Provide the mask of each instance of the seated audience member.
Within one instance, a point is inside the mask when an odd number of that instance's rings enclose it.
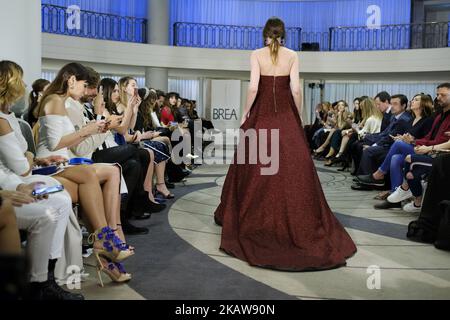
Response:
[[[360,164],[363,150],[365,145],[372,145],[377,139],[378,134],[384,131],[389,124],[392,117],[390,101],[391,98],[388,92],[383,91],[377,94],[374,99],[377,107],[383,115],[380,132],[372,134],[366,134],[363,139],[352,142],[349,147],[349,152],[353,161],[354,168],[351,174],[356,176]],[[364,100],[365,96],[360,99]]]
[[[120,163],[125,160],[133,159],[140,164],[136,167],[140,173],[139,179],[133,182],[127,183],[132,192],[127,201],[129,208],[127,214],[134,215],[134,211],[139,210],[138,207],[143,207],[148,212],[154,213],[159,212],[165,209],[166,205],[158,202],[155,198],[152,191],[152,183],[154,168],[154,159],[155,155],[152,150],[141,148],[139,144],[141,137],[140,132],[130,133],[133,128],[130,128],[132,120],[136,126],[138,110],[142,100],[138,95],[129,97],[125,95],[126,108],[120,107],[123,104],[120,99],[120,93],[119,84],[112,79],[108,78],[101,79],[100,86],[104,89],[105,109],[105,115],[123,115],[123,119],[121,125],[116,130],[116,134],[125,136],[125,140],[129,140],[133,136],[133,143],[128,143],[124,142],[118,145],[113,142],[109,143],[107,147],[94,153],[93,157],[96,162],[110,162],[114,161]],[[134,82],[130,82],[124,88],[128,87]],[[133,115],[136,109],[136,116]],[[123,110],[123,114],[118,110]]]
[[[375,101],[376,105],[383,114],[383,118],[380,130],[380,132],[382,132],[389,126],[391,119],[393,115],[391,111],[392,108],[391,103],[391,97],[389,93],[385,91],[382,91],[375,96]]]
[[[391,112],[393,116],[388,126],[384,131],[377,135],[375,140],[372,145],[366,145],[367,141],[364,137],[364,145],[360,164],[358,169],[359,175],[364,175],[371,174],[375,171],[374,167],[382,162],[388,153],[393,142],[392,136],[403,135],[408,127],[403,123],[411,121],[411,115],[405,111],[408,100],[406,96],[402,95],[395,95],[391,97],[391,103],[392,107]],[[352,189],[357,190],[367,190],[371,187],[359,184],[352,186]]]
[[[353,102],[353,114],[352,119],[353,117],[353,123],[358,124],[360,124],[362,120],[362,116],[361,103],[362,102],[361,98],[355,98]]]
[[[66,168],[53,176],[62,183],[70,193],[73,202],[79,202],[83,217],[88,228],[93,231],[90,238],[93,245],[93,250],[100,264],[102,259],[108,259],[117,270],[121,269],[120,262],[134,254],[134,250],[126,245],[124,235],[120,223],[120,196],[119,192],[120,178],[120,171],[116,166],[97,165],[79,165]],[[80,143],[91,135],[105,131],[105,121],[92,122],[77,131],[68,117],[65,105],[66,100],[71,98],[77,102],[85,93],[90,74],[85,67],[78,63],[70,63],[61,69],[54,80],[46,91],[39,106],[39,143],[37,147],[38,156],[58,156],[69,159],[69,148]],[[109,248],[106,252],[105,245]],[[100,266],[103,270],[104,266]]]
[[[381,165],[372,175],[362,176],[358,177],[360,183],[370,185],[384,185],[385,181],[384,180],[386,174],[390,171],[391,192],[394,192],[397,187],[402,183],[402,170],[405,157],[409,154],[414,153],[414,141],[425,137],[431,129],[433,122],[431,115],[433,111],[433,106],[431,97],[422,94],[418,94],[413,99],[411,109],[413,117],[408,123],[403,123],[406,127],[406,132],[405,134],[392,137],[395,141],[391,147],[386,157]]]
[[[124,234],[145,234],[149,229],[136,227],[129,222],[130,212],[129,199],[133,197],[135,188],[135,182],[139,180],[141,175],[137,161],[136,148],[130,145],[129,149],[120,147],[116,143],[112,131],[119,127],[122,121],[123,116],[111,115],[106,119],[103,115],[105,108],[105,103],[102,88],[97,91],[97,86],[99,82],[99,76],[93,69],[87,68],[89,75],[88,86],[85,96],[81,98],[85,102],[85,106],[71,98],[66,99],[66,110],[71,121],[76,129],[82,128],[90,122],[99,119],[104,119],[108,124],[106,132],[93,134],[77,145],[73,146],[70,151],[75,157],[91,158],[96,162],[116,164],[120,164],[125,181],[126,187],[121,187],[121,193],[127,193],[127,196],[117,200],[119,203],[116,208],[120,213],[120,219],[118,224]],[[132,216],[137,219],[149,219],[151,214],[144,212],[149,209],[142,205],[136,203],[133,210]],[[103,157],[102,161],[97,161],[102,153]],[[111,154],[110,158],[105,156],[106,153]],[[114,198],[119,195],[115,193]]]
[[[336,157],[328,163],[324,164],[330,166],[336,163],[343,163],[343,168],[338,170],[343,171],[350,166],[351,159],[350,156],[350,152],[352,144],[363,139],[366,134],[375,134],[380,132],[381,124],[383,117],[383,115],[373,99],[367,97],[363,100],[361,100],[359,107],[362,113],[362,119],[358,124],[354,123],[351,129],[343,130],[342,133],[342,140],[340,149]]]
[[[344,162],[344,169],[350,165],[350,145],[356,141],[363,139],[366,134],[372,134],[379,133],[383,115],[380,110],[376,106],[374,100],[370,98],[367,98],[362,100],[359,106],[362,113],[362,118],[359,124],[354,123],[350,129],[342,130],[342,142],[337,156],[325,164],[326,166],[330,166],[335,163]]]
[[[29,95],[29,105],[25,120],[30,124],[31,128],[34,127],[38,120],[37,108],[43,94],[50,84],[49,80],[41,79],[37,79],[32,85],[32,90]]]
[[[325,157],[325,159],[330,160],[340,148],[342,140],[342,131],[351,128],[352,120],[352,114],[348,110],[348,104],[344,101],[339,101],[337,105],[337,116],[336,127],[331,130],[326,140],[315,152],[316,154],[320,154],[324,152],[328,145],[330,145],[329,151]]]
[[[176,93],[169,93],[165,102],[161,109],[161,123],[167,126],[176,121],[175,114],[176,116],[176,103],[179,97],[180,96]]]
[[[436,157],[433,161],[431,172],[428,177],[428,185],[426,190],[418,219],[411,222],[408,227],[407,237],[412,240],[427,243],[433,243],[436,247],[441,249],[450,250],[450,238],[448,233],[438,232],[441,230],[448,230],[449,226],[444,224],[449,221],[443,215],[444,208],[443,207],[450,199],[450,195],[448,191],[450,188],[450,154],[447,153]]]
[[[433,153],[445,151],[450,148],[448,132],[450,132],[450,84],[443,84],[438,87],[437,96],[441,111],[436,118],[430,131],[424,138],[415,140],[415,147],[413,151],[408,153],[405,166],[405,173],[409,172],[410,163],[431,163]],[[420,207],[422,192],[421,186],[419,186],[422,175],[429,171],[427,168],[421,169],[418,165],[416,170],[425,170],[425,172],[408,174],[406,177],[407,181],[400,186],[396,188],[395,192],[387,198],[388,202],[398,205],[401,201],[405,200],[413,195],[416,201],[405,208],[410,211],[417,211]],[[410,191],[411,184],[414,187]]]
[[[39,202],[32,196],[32,192],[40,185],[54,186],[60,184],[51,177],[37,175],[31,176],[31,165],[34,161],[34,156],[27,151],[27,143],[21,132],[19,122],[10,108],[13,103],[23,97],[25,90],[23,79],[23,69],[15,63],[10,61],[0,61],[0,117],[0,186],[2,190],[0,196],[12,198],[13,203],[18,206],[15,211],[19,229],[26,230],[29,234],[27,251],[30,256],[31,268],[30,274],[31,288],[31,298],[42,300],[54,299],[61,300],[80,300],[84,298],[80,295],[68,293],[58,286],[55,280],[54,272],[57,261],[62,255],[65,235],[70,215],[73,215],[71,198],[68,193],[64,191],[54,194]],[[79,248],[70,248],[81,251],[81,243],[78,243]],[[51,161],[51,159],[41,159],[40,162]]]

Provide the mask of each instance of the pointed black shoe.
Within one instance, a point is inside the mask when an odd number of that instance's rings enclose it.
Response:
[[[356,183],[351,186],[352,191],[353,190],[362,191],[369,191],[374,190],[371,186],[367,185],[365,185],[358,183]]]
[[[396,203],[392,203],[386,200],[381,203],[376,204],[375,203],[374,208],[378,210],[389,209],[402,209],[401,202]]]
[[[146,211],[150,212],[151,213],[158,213],[165,210],[167,206],[166,204],[159,203],[155,203],[149,200],[148,201],[145,206]]]
[[[369,175],[361,175],[357,176],[358,182],[365,185],[377,186],[381,187],[385,185],[385,179],[379,180],[374,179],[372,174]]]
[[[84,300],[83,295],[79,294],[72,293],[64,290],[54,281],[49,280],[42,283],[30,283],[30,291],[29,300],[36,300],[43,301],[41,300],[75,301],[79,301]]]

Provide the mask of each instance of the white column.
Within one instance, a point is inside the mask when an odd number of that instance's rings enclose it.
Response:
[[[167,93],[168,87],[168,69],[166,68],[146,67],[145,72],[146,86],[149,87],[161,90]]]
[[[41,27],[41,0],[16,0],[12,1],[1,1],[0,18],[0,60],[10,60],[19,64],[24,70],[24,79],[29,91],[33,81],[41,77],[42,46]],[[23,102],[17,106],[20,109],[25,107]]]
[[[147,15],[148,19],[148,27],[147,31],[148,39],[148,43],[160,45],[169,45],[169,0],[148,0],[148,11]],[[168,68],[158,68],[148,67],[145,72],[146,80],[146,86],[162,90],[167,92],[168,88]]]

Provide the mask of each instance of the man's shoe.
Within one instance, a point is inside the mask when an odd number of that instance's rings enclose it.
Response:
[[[151,217],[151,213],[143,212],[133,212],[132,217],[132,219],[139,220],[146,220],[150,218]]]
[[[375,203],[374,208],[378,210],[391,209],[401,209],[402,207],[400,202],[398,203],[393,203],[386,201],[382,201],[384,202],[376,204]]]
[[[358,184],[360,183],[356,183],[351,186],[352,191],[353,190],[364,191],[370,191],[374,189],[370,186],[368,185]]]
[[[55,281],[48,280],[48,281],[41,283],[30,283],[30,300],[70,300],[75,301],[84,300],[84,296],[80,294],[77,294],[66,291],[59,286]]]
[[[165,204],[159,203],[155,203],[149,200],[145,203],[144,210],[144,211],[152,213],[157,213],[162,211],[166,209],[167,205]]]
[[[378,180],[374,179],[372,175],[372,174],[368,175],[361,175],[357,176],[357,178],[361,184],[368,185],[377,186],[381,187],[385,185],[385,183],[384,179]]]

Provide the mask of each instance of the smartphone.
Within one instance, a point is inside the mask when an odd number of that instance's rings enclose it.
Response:
[[[134,95],[137,96],[138,96],[138,88],[135,88],[134,91]]]
[[[64,190],[64,186],[62,185],[55,185],[57,186],[45,187],[35,189],[32,193],[32,195],[36,197],[39,196],[43,196],[55,193],[60,192]]]

